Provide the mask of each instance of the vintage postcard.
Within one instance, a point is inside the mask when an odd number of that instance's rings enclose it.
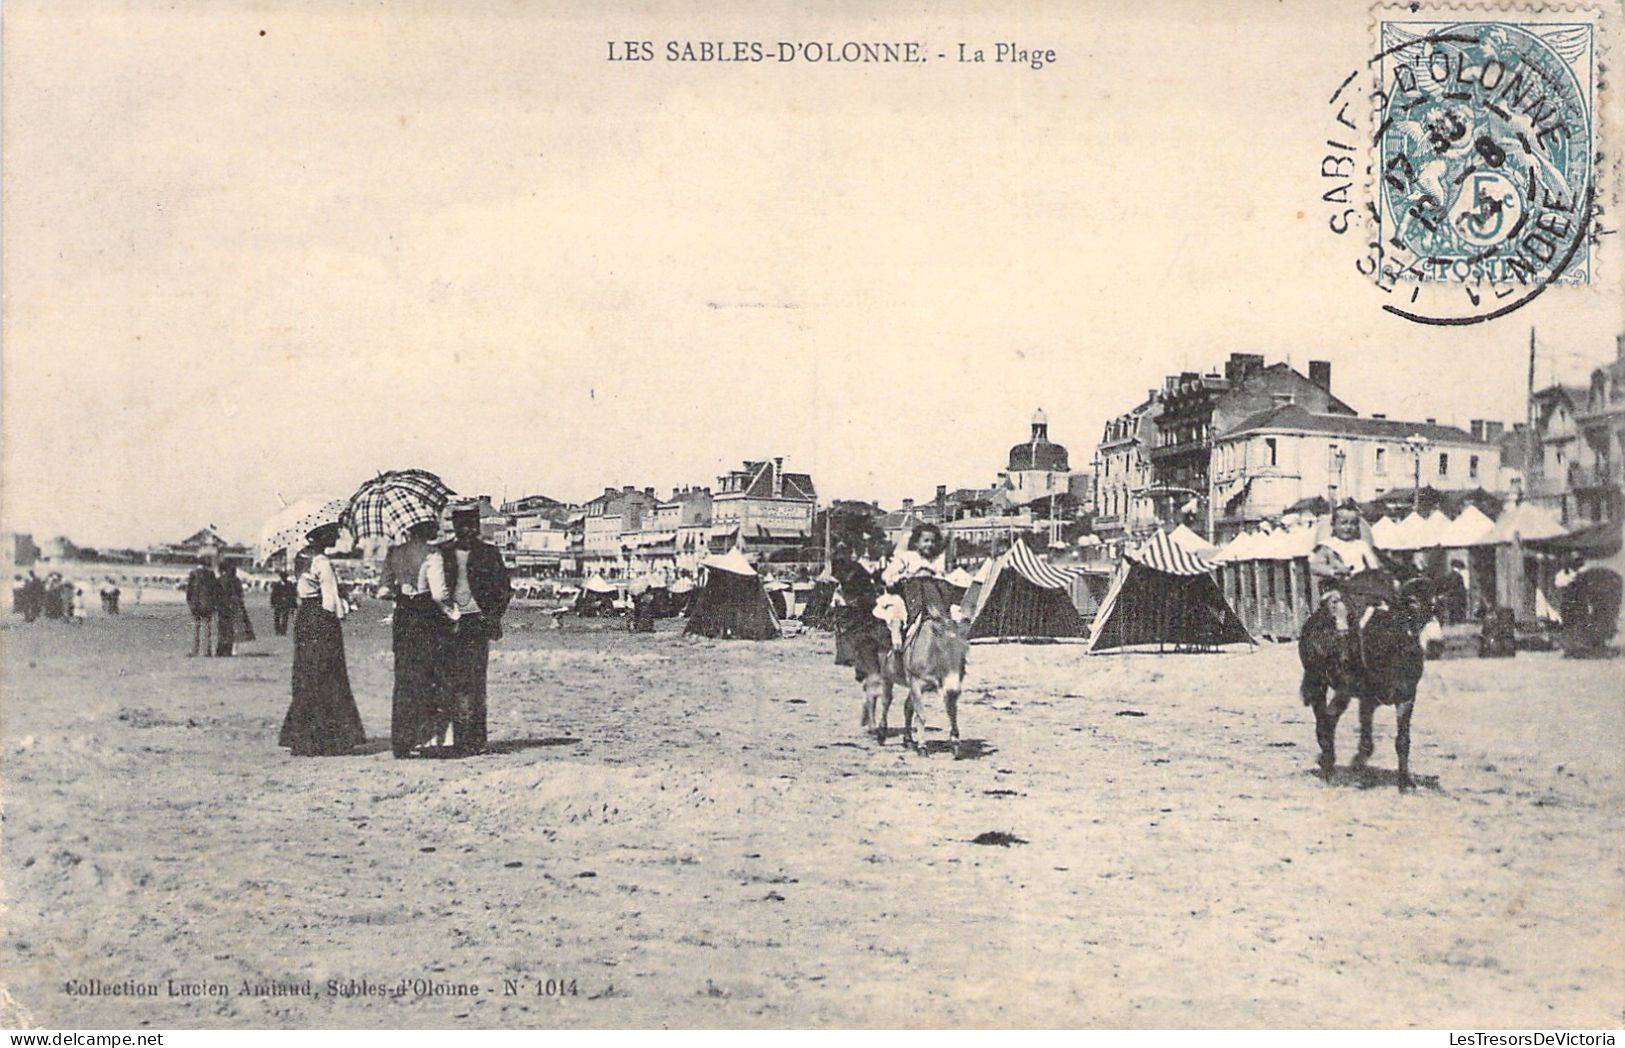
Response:
[[[1620,2],[1151,2],[681,3],[20,0],[3,9],[0,500],[9,583],[0,636],[0,1025],[15,1030],[674,1028],[1352,1028],[1610,1030],[1625,1022],[1625,715],[1620,633],[1625,340]]]

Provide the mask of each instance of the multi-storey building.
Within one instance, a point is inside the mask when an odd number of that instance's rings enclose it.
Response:
[[[1288,404],[1252,415],[1217,438],[1211,454],[1210,472],[1214,497],[1214,541],[1224,541],[1258,523],[1318,498],[1331,505],[1344,498],[1368,501],[1395,489],[1430,488],[1440,491],[1468,491],[1495,485],[1500,469],[1500,445],[1479,439],[1457,427],[1437,424],[1435,420],[1414,422],[1307,411],[1299,404]]]
[[[642,531],[645,516],[652,513],[658,501],[652,488],[638,489],[629,485],[619,489],[607,487],[603,494],[585,504],[582,547],[580,553],[580,571],[585,574],[623,575],[628,569],[629,549],[625,548],[626,535]]]
[[[816,509],[816,494],[812,479],[807,473],[784,471],[782,457],[744,462],[744,468],[720,476],[711,500],[712,525],[711,550],[719,553],[737,545],[755,560],[758,555],[770,561],[796,560],[807,550],[811,559],[817,559],[812,532]]]
[[[1308,377],[1283,362],[1265,366],[1261,354],[1232,353],[1222,374],[1189,372],[1168,376],[1158,398],[1156,443],[1149,452],[1153,474],[1152,495],[1166,499],[1170,505],[1196,505],[1193,526],[1204,529],[1209,507],[1209,472],[1215,438],[1260,412],[1287,405],[1297,405],[1309,413],[1354,416],[1354,410],[1331,393],[1331,364],[1324,361],[1310,361]]]
[[[1585,460],[1571,475],[1577,514],[1580,520],[1596,522],[1621,520],[1622,491],[1625,487],[1625,334],[1616,337],[1616,358],[1608,364],[1593,371],[1585,402],[1578,419],[1585,446]]]
[[[1157,511],[1151,493],[1153,477],[1149,452],[1156,442],[1157,395],[1155,390],[1148,390],[1146,399],[1128,412],[1107,421],[1094,457],[1095,495],[1094,532],[1106,540],[1138,536],[1157,524]]]

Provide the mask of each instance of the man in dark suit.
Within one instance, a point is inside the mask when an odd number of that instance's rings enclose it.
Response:
[[[213,630],[214,619],[221,602],[221,592],[218,577],[208,566],[208,561],[204,557],[190,574],[186,583],[186,601],[194,622],[194,644],[191,656],[196,657],[201,650],[205,658],[214,655]]]
[[[278,571],[278,579],[270,585],[270,602],[273,613],[273,624],[276,635],[281,636],[286,635],[289,623],[298,603],[295,584],[289,579],[287,571]]]
[[[454,508],[451,515],[454,539],[441,550],[454,618],[452,638],[446,649],[445,678],[452,707],[454,742],[458,755],[475,755],[487,749],[487,679],[489,642],[502,637],[501,620],[512,596],[508,571],[497,548],[481,540],[478,505],[465,505]]]

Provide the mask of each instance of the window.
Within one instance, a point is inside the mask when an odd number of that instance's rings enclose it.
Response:
[[[1375,451],[1375,475],[1386,475],[1386,448],[1378,447]]]
[[[1440,453],[1438,457],[1438,475],[1445,478],[1448,474],[1449,458],[1447,453]]]
[[[1267,454],[1268,466],[1275,467],[1278,463],[1278,450],[1276,438],[1265,438],[1265,443]]]
[[[1477,479],[1479,475],[1479,457],[1475,455],[1469,457],[1469,479]]]

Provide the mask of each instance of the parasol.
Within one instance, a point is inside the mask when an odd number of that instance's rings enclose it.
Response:
[[[338,523],[347,505],[346,500],[322,496],[312,496],[299,499],[275,513],[262,526],[256,546],[255,561],[260,564],[266,563],[279,552],[303,549],[308,532],[323,525]]]
[[[438,522],[441,512],[454,493],[438,476],[420,468],[382,473],[364,483],[350,498],[340,522],[353,533],[358,543],[370,539],[380,539],[390,544],[397,544],[405,540],[407,531],[415,525],[426,522]]]

